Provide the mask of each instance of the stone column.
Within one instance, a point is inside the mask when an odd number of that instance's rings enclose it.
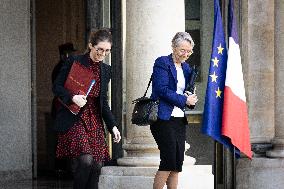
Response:
[[[151,75],[154,62],[157,57],[167,55],[171,53],[171,40],[176,32],[185,30],[184,0],[166,0],[162,1],[152,0],[126,0],[126,39],[125,50],[126,72],[126,120],[126,139],[124,142],[123,147],[127,154],[126,156],[118,160],[118,165],[135,166],[157,166],[160,162],[156,144],[153,138],[149,127],[140,127],[131,124],[131,116],[133,108],[132,100],[141,97],[144,93]],[[151,95],[151,88],[147,94]]]
[[[241,37],[242,45],[242,56],[244,71],[248,107],[250,131],[251,135],[251,141],[255,153],[261,155],[265,156],[265,152],[274,136],[274,60],[274,1],[267,0],[253,1],[242,0],[242,33]]]
[[[114,189],[129,188],[141,189],[152,188],[154,176],[160,161],[158,149],[150,131],[149,126],[144,127],[140,127],[131,124],[131,116],[133,108],[132,100],[143,96],[152,72],[153,65],[156,58],[167,55],[171,53],[171,40],[176,32],[185,30],[184,0],[165,0],[161,1],[153,0],[124,0],[123,2],[126,7],[123,12],[125,16],[124,22],[125,36],[123,40],[125,45],[124,62],[126,69],[126,78],[124,78],[126,82],[125,89],[126,87],[126,118],[124,130],[125,136],[123,143],[123,148],[125,151],[125,156],[117,161],[120,166],[103,167],[99,182],[100,189],[106,189],[110,188]],[[147,93],[151,95],[151,88]]]
[[[267,155],[271,157],[279,157],[283,158],[284,156],[284,100],[283,102],[284,96],[284,55],[282,51],[283,51],[284,45],[284,33],[283,35],[284,27],[284,23],[283,19],[284,15],[284,2],[280,0],[275,0],[275,14],[275,33],[274,31],[275,39],[275,60],[275,97],[275,136],[272,142],[274,147],[274,149],[270,151],[267,152]]]
[[[33,32],[31,35],[31,22],[32,21],[31,14],[34,10],[32,8],[33,1],[27,0],[20,1],[14,0],[9,1],[1,1],[0,12],[0,25],[6,27],[1,27],[0,34],[1,43],[0,44],[0,63],[1,67],[0,72],[0,97],[1,95],[0,127],[0,183],[6,181],[32,179],[32,168],[33,166],[32,157],[36,150],[33,145],[33,141],[34,137],[32,131],[34,128],[32,117],[32,98],[31,93],[35,91],[34,85],[31,81],[35,75],[32,76],[32,59],[34,55],[31,51],[33,46],[31,42],[35,36]]]
[[[275,145],[275,149],[268,152],[260,147],[259,151],[263,156],[268,155],[272,157],[283,157],[283,145],[284,131],[281,124],[283,114],[280,110],[282,102],[281,103],[280,94],[283,94],[283,86],[280,75],[284,68],[280,61],[284,59],[283,53],[280,49],[284,39],[280,32],[281,32],[283,22],[279,16],[283,16],[284,7],[280,0],[267,0],[251,1],[243,0],[248,6],[248,42],[244,38],[242,43],[248,43],[247,53],[249,58],[247,64],[255,70],[263,70],[254,73],[250,71],[247,75],[249,83],[248,99],[251,133],[251,141],[254,143],[258,142],[261,143],[265,142],[270,143],[269,139],[273,139],[275,132],[275,137],[273,141]],[[283,180],[284,174],[284,158],[271,158],[254,156],[252,160],[245,158],[240,158],[237,163],[237,170],[236,177],[237,189],[268,189],[281,188],[284,184]],[[245,32],[242,37],[246,37]]]

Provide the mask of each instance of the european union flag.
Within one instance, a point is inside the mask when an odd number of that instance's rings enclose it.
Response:
[[[221,135],[222,119],[223,106],[224,98],[224,91],[226,75],[227,61],[227,51],[224,31],[223,28],[222,20],[219,3],[219,0],[214,0],[214,29],[212,47],[211,58],[210,63],[208,80],[205,101],[203,119],[202,132],[210,136],[214,139],[223,144],[231,149],[233,147],[229,139]]]

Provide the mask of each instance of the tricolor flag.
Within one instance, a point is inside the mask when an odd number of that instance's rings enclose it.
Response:
[[[221,143],[227,147],[233,150],[233,147],[229,138],[224,136],[221,134],[222,120],[223,109],[224,95],[224,89],[226,76],[227,60],[227,51],[224,32],[223,27],[222,20],[219,3],[219,0],[214,0],[214,28],[211,57],[210,61],[209,72],[205,101],[203,117],[202,133],[211,136],[215,140]]]
[[[229,137],[233,145],[250,158],[252,158],[251,146],[250,141],[250,134],[248,122],[248,116],[243,76],[241,60],[239,44],[237,30],[236,21],[234,15],[234,11],[233,2],[230,0],[229,3],[229,21],[228,25],[229,33],[229,45],[227,66],[226,75],[224,94],[223,116],[222,123],[222,135]]]

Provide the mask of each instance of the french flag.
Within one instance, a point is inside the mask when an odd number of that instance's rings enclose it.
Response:
[[[248,113],[247,109],[245,92],[243,76],[241,60],[239,44],[237,31],[236,22],[234,15],[234,9],[232,0],[229,0],[229,21],[228,25],[229,33],[229,43],[227,65],[224,93],[223,115],[222,118],[222,134],[230,139],[232,144],[236,147],[247,156],[252,159],[251,145],[250,140],[250,134],[248,120]]]

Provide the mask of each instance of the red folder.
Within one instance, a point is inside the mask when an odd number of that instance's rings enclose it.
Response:
[[[95,83],[94,75],[91,69],[89,69],[78,62],[74,62],[68,75],[65,83],[64,86],[69,92],[72,95],[76,95],[80,94],[85,95],[87,96]],[[73,114],[77,115],[81,108],[74,103],[67,105],[63,103],[63,105],[69,109]]]

